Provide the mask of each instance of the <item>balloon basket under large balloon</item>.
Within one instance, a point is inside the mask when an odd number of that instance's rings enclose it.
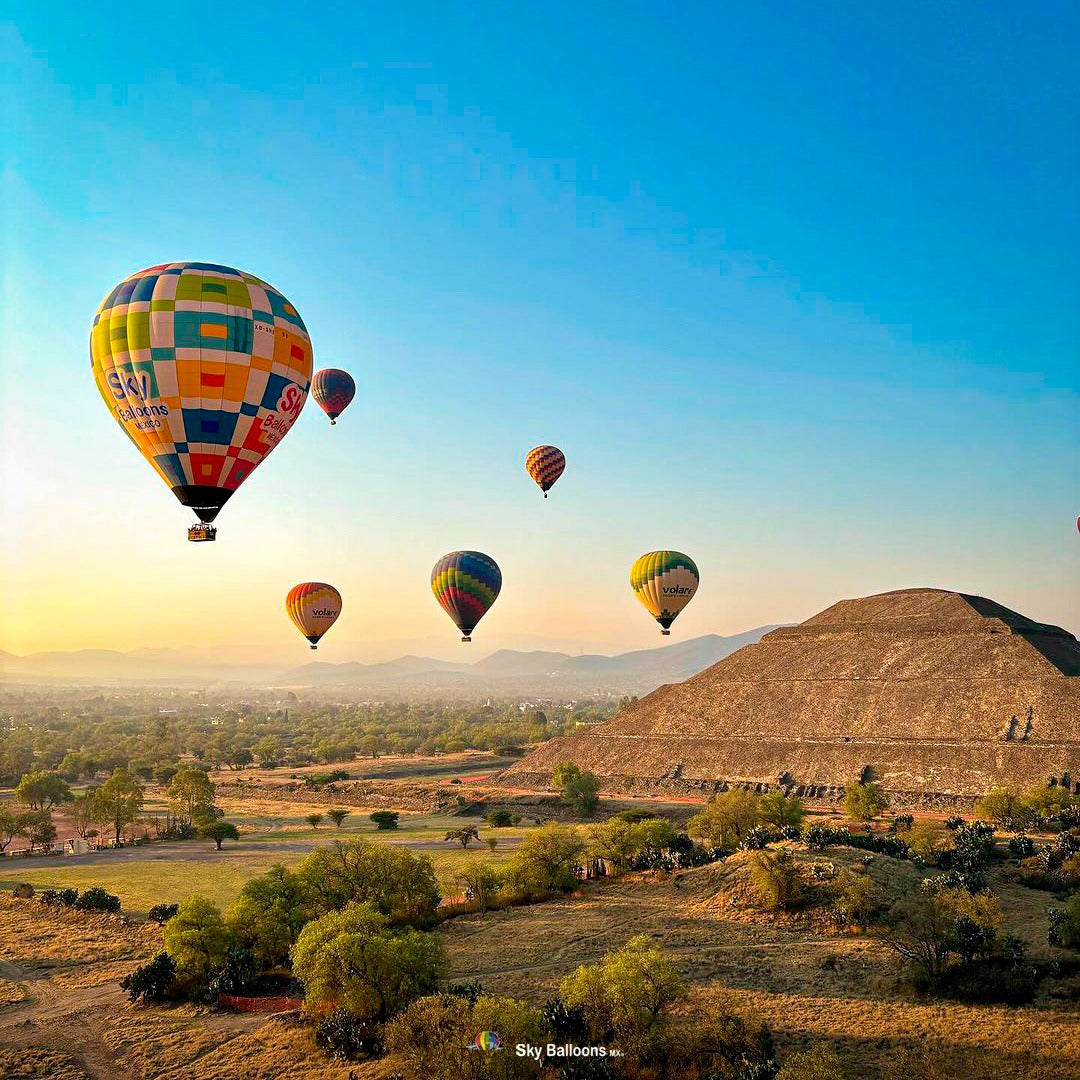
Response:
[[[204,523],[199,523],[189,527],[188,532],[188,540],[191,542],[210,542],[216,540],[216,527],[212,525]]]
[[[543,498],[546,499],[548,498],[548,493],[549,492],[545,491],[543,493]]]
[[[316,644],[312,644],[309,646],[310,650],[315,651],[317,650],[317,646]]]
[[[661,635],[664,636],[670,636],[670,630],[668,629],[661,629]]]
[[[467,643],[467,642],[471,642],[471,636],[465,635],[461,637],[461,641]]]
[[[331,426],[336,426],[336,419],[331,418],[330,423]]]

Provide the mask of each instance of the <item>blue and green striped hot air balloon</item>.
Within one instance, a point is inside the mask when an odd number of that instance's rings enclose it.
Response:
[[[495,561],[488,555],[475,551],[456,551],[445,555],[435,564],[431,576],[432,590],[437,600],[461,631],[463,643],[471,641],[471,632],[498,597],[502,583],[501,571]]]

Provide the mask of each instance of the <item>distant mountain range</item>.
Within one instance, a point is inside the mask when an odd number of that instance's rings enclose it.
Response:
[[[501,650],[469,665],[414,655],[376,664],[315,662],[296,667],[268,664],[208,663],[169,649],[144,649],[127,652],[96,650],[36,653],[21,657],[0,651],[0,676],[7,682],[57,682],[82,684],[235,685],[352,692],[367,691],[393,697],[474,696],[478,694],[558,696],[600,693],[646,693],[665,683],[682,681],[747,644],[755,643],[774,626],[766,626],[733,636],[707,635],[667,646],[609,656],[594,654],[574,656],[560,652]]]

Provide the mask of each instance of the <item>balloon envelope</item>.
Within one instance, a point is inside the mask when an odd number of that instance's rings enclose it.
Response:
[[[431,576],[431,585],[435,597],[463,634],[462,641],[470,641],[471,632],[495,601],[501,589],[502,577],[499,567],[491,557],[476,551],[456,551],[443,556],[434,566]]]
[[[312,368],[312,347],[300,314],[279,291],[252,275],[214,263],[178,262],[147,268],[123,280],[103,301],[94,319],[90,342],[91,366],[99,392],[120,426],[185,507],[191,507],[203,522],[211,522],[239,486],[283,439],[305,404]]]
[[[541,445],[535,447],[528,452],[525,462],[526,469],[535,482],[539,485],[546,498],[548,491],[564,472],[566,464],[566,460],[562,451],[558,447],[547,445]]]
[[[340,369],[328,368],[317,371],[311,381],[311,396],[327,415],[333,423],[351,402],[355,394],[355,382],[349,373]]]
[[[699,584],[699,574],[696,564],[686,555],[677,551],[663,550],[646,553],[635,561],[630,571],[630,583],[638,599],[660,625],[663,633],[667,634],[672,623],[693,597]]]
[[[286,596],[286,612],[314,648],[322,637],[336,621],[342,608],[342,598],[334,586],[319,582],[306,582],[294,586]]]

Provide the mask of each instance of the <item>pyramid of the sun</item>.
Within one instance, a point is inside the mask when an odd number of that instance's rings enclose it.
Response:
[[[1035,622],[986,598],[933,589],[910,589],[839,602],[799,625],[777,629],[682,683],[659,688],[606,723],[576,735],[548,742],[501,775],[506,785],[550,786],[553,766],[569,760],[596,773],[606,791],[706,793],[726,784],[790,785],[812,795],[867,777],[918,802],[928,796],[972,797],[998,785],[1024,788],[1056,781],[1080,782],[1080,644],[1067,630]]]

